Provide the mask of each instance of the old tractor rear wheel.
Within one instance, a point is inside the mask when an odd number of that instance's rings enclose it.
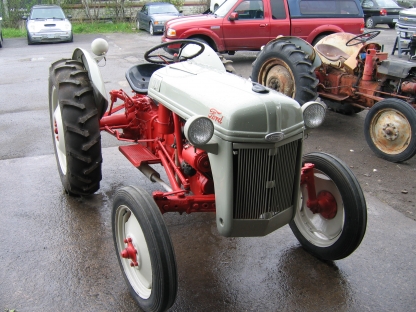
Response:
[[[392,162],[400,162],[408,160],[416,154],[416,110],[406,102],[398,99],[386,99],[377,103],[371,108],[366,117],[364,127],[364,132],[366,140],[369,146],[374,153],[381,158],[385,159]]]
[[[113,203],[112,221],[113,238],[119,264],[132,296],[144,311],[164,311],[170,308],[175,301],[177,290],[177,272],[174,251],[169,234],[159,209],[151,196],[144,190],[130,186],[117,190]]]
[[[51,64],[49,78],[49,109],[53,143],[61,181],[66,191],[71,195],[89,195],[98,190],[100,185],[102,156],[101,151],[101,141],[98,112],[95,103],[92,86],[87,72],[84,68],[82,63],[72,60],[61,60]]]
[[[288,41],[275,41],[266,45],[254,62],[251,77],[252,80],[270,88],[278,91],[298,101],[301,105],[309,101],[314,100],[318,97],[317,89],[318,81],[315,75],[311,62],[305,52],[294,44]]]
[[[356,178],[347,165],[337,158],[328,154],[320,153],[312,153],[304,156],[303,163],[314,163],[314,181],[318,199],[330,202],[321,213],[314,213],[307,207],[308,191],[305,185],[301,185],[301,195],[300,204],[290,225],[293,232],[305,250],[323,260],[335,260],[347,257],[359,246],[365,234],[367,221],[367,210],[364,195]]]

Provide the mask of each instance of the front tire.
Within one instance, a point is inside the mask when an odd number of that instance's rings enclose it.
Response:
[[[311,63],[307,55],[298,47],[294,44],[288,41],[273,41],[267,44],[259,54],[253,65],[251,77],[252,80],[270,88],[278,91],[298,101],[301,105],[309,101],[314,100],[318,97],[317,89],[318,81],[316,77]]]
[[[154,36],[152,35],[156,34],[154,32],[154,28],[152,23],[149,23],[149,31],[150,35]]]
[[[114,243],[120,267],[131,294],[144,311],[164,311],[170,308],[175,301],[177,290],[177,273],[175,255],[169,234],[159,209],[151,196],[142,189],[129,186],[117,191],[114,199],[112,213],[112,226]]]
[[[366,117],[364,125],[364,134],[367,142],[372,151],[379,157],[392,162],[402,162],[408,160],[416,154],[416,110],[408,103],[398,99],[384,99],[373,106],[369,111]]]
[[[49,109],[53,143],[61,181],[66,191],[71,195],[90,195],[99,189],[101,177],[101,165],[102,161],[101,148],[101,141],[98,112],[95,102],[92,87],[87,72],[81,63],[73,60],[61,60],[51,65],[49,76]]]
[[[301,195],[300,204],[290,225],[292,230],[304,249],[319,258],[325,260],[336,260],[344,258],[350,255],[360,244],[365,234],[367,221],[367,212],[365,199],[359,183],[352,172],[342,161],[335,157],[328,154],[320,153],[312,153],[304,156],[303,160],[303,164],[308,163],[314,164],[314,177],[316,192],[317,196],[330,193],[336,204],[336,212],[335,216],[328,216],[324,217],[324,212],[314,214],[306,205],[308,198],[308,192],[305,185],[301,185]]]

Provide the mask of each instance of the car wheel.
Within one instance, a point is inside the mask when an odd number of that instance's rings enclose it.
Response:
[[[416,154],[416,110],[407,102],[397,99],[384,99],[373,106],[366,115],[364,126],[364,132],[367,143],[373,152],[379,157],[392,162],[402,162],[408,160]]]
[[[365,23],[366,28],[371,29],[375,27],[377,25],[373,22],[375,21],[370,17],[368,18],[367,19]]]
[[[3,37],[1,32],[0,34],[0,48],[2,48],[3,44]]]
[[[355,176],[345,163],[331,155],[323,153],[312,153],[303,156],[302,164],[310,163],[314,165],[313,174],[316,195],[320,211],[314,213],[307,205],[309,198],[309,191],[306,184],[301,184],[300,201],[293,220],[289,223],[294,234],[304,249],[319,258],[325,260],[337,260],[349,256],[360,244],[365,234],[367,222],[367,211],[366,202],[361,188]]]
[[[112,227],[114,246],[122,273],[132,296],[144,311],[165,311],[173,305],[177,292],[177,272],[175,255],[171,239],[159,208],[151,196],[144,190],[132,186],[128,186],[118,190],[114,198],[112,212]]]
[[[99,115],[95,101],[93,91],[88,73],[80,62],[72,60],[61,60],[51,65],[49,75],[49,109],[53,144],[59,173],[63,187],[71,195],[90,195],[99,189],[102,176],[101,171],[102,158],[101,149],[101,140],[99,122]]]
[[[153,24],[151,23],[149,23],[149,31],[150,35],[154,36],[152,35],[154,35],[154,31]]]
[[[29,33],[27,36],[27,39],[28,45],[33,45],[34,43],[30,37]]]

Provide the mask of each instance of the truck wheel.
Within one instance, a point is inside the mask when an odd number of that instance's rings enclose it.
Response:
[[[133,297],[144,311],[164,311],[170,308],[175,301],[177,290],[177,272],[174,251],[169,234],[159,209],[151,196],[141,189],[129,186],[117,191],[114,199],[112,213],[112,226],[113,238],[119,264],[126,282]]]
[[[315,186],[318,199],[332,201],[332,205],[327,206],[328,211],[314,214],[306,205],[308,198],[308,191],[305,185],[301,185],[301,194],[300,204],[290,225],[292,230],[304,249],[319,258],[325,260],[335,260],[344,258],[350,255],[360,244],[365,234],[367,221],[367,212],[365,199],[360,186],[356,178],[349,168],[342,161],[335,157],[328,154],[320,153],[312,153],[304,156],[303,163],[311,163],[315,165],[314,170]]]
[[[402,162],[408,160],[416,154],[416,110],[406,102],[398,99],[384,99],[373,106],[369,111],[366,117],[364,127],[364,132],[367,143],[373,152],[379,157],[392,162]]]
[[[318,81],[316,77],[310,61],[307,55],[298,47],[294,44],[288,41],[275,41],[266,45],[257,57],[253,65],[251,77],[252,80],[270,88],[278,91],[298,101],[301,105],[309,101],[314,100],[318,97],[317,89]]]
[[[100,185],[102,156],[101,151],[101,140],[98,114],[90,81],[87,72],[81,63],[73,60],[61,60],[51,64],[49,78],[49,109],[53,143],[61,181],[66,191],[71,195],[89,195],[98,190]]]

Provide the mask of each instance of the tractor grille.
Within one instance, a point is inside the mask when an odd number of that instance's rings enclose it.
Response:
[[[301,145],[301,141],[297,140],[278,147],[257,149],[242,148],[234,149],[234,169],[237,174],[234,183],[234,198],[233,219],[268,219],[276,214],[285,210],[293,205],[293,195],[295,178],[298,159],[298,151]]]

